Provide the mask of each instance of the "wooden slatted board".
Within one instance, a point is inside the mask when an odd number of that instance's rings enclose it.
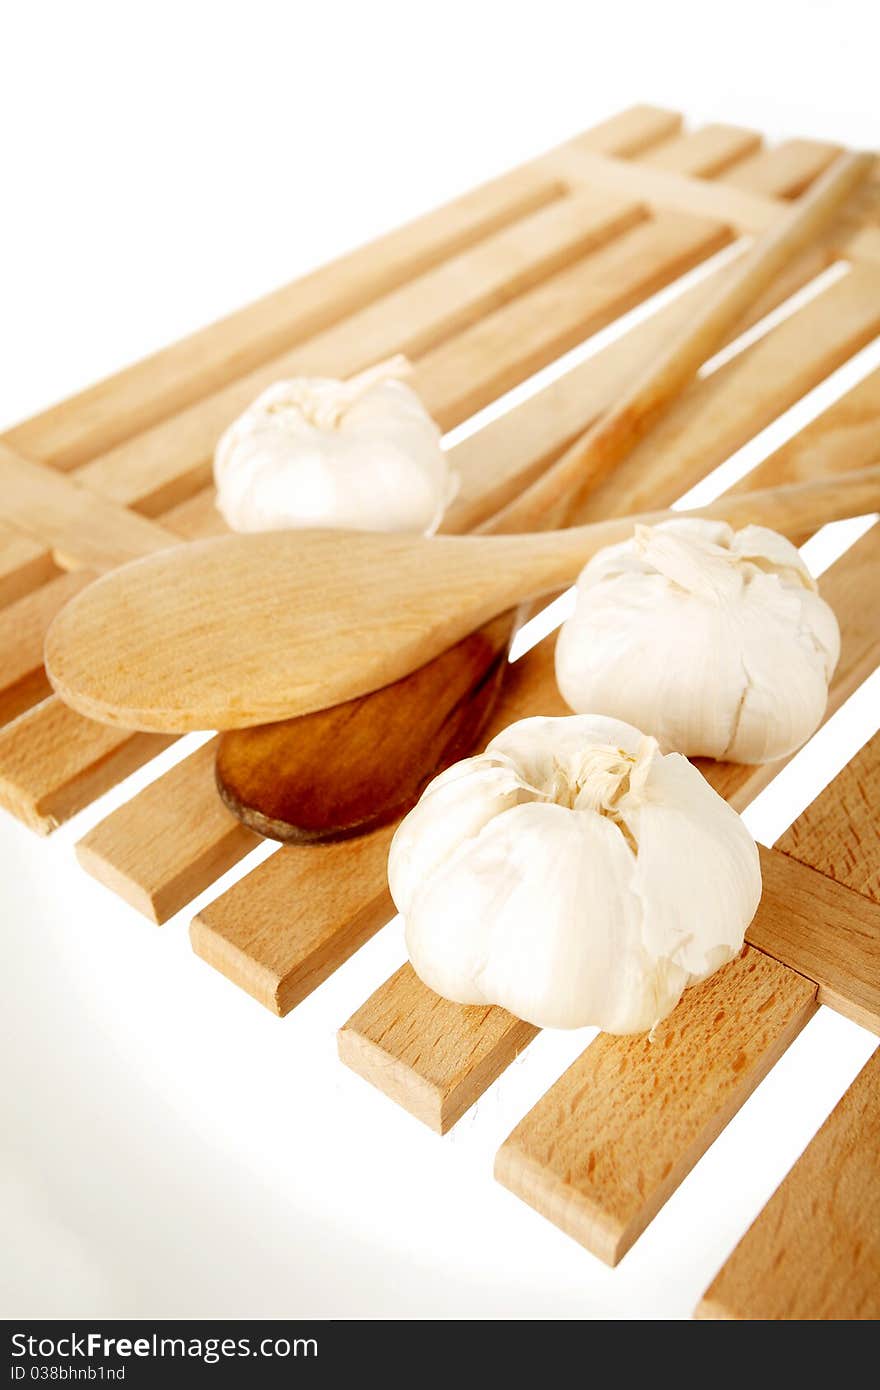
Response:
[[[829,142],[790,140],[769,149],[757,132],[723,124],[687,131],[677,113],[638,106],[20,425],[0,439],[0,804],[44,835],[161,752],[173,739],[101,727],[68,710],[50,692],[42,665],[42,638],[53,615],[101,566],[223,530],[209,481],[217,435],[266,385],[290,373],[347,376],[396,351],[412,358],[416,387],[444,430],[452,428],[722,250],[731,249],[707,274],[452,447],[464,483],[444,529],[468,531],[535,479],[622,391],[725,277],[743,239],[770,228],[839,153]],[[874,739],[763,858],[765,893],[742,956],[687,996],[651,1039],[598,1036],[512,1132],[495,1160],[498,1180],[608,1263],[616,1263],[822,1002],[880,1033],[880,855],[875,808],[880,787],[880,740]],[[579,522],[672,503],[880,334],[880,171],[827,236],[787,268],[736,331],[756,330],[686,392],[649,440],[584,501]],[[875,1162],[880,1110],[876,1055],[712,1283],[699,1317],[877,1317],[880,1193]],[[197,954],[276,1014],[286,1014],[391,917],[385,871],[391,827],[336,845],[279,848],[196,915],[190,934]],[[438,1132],[448,1131],[538,1031],[497,1008],[463,1008],[433,996],[405,964],[339,1030],[341,1059]],[[81,865],[148,918],[162,924],[258,844],[215,795],[211,740],[99,821],[76,846]],[[867,375],[736,486],[767,486],[865,465],[880,460],[880,368]],[[880,526],[873,526],[821,579],[844,634],[828,715],[874,671],[880,658],[880,610],[864,600],[880,574]],[[491,732],[527,715],[565,713],[553,679],[551,636],[509,668]],[[741,810],[780,768],[704,764],[704,775]]]

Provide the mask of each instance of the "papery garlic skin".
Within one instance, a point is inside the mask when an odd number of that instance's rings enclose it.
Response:
[[[298,379],[274,383],[225,431],[216,448],[214,467],[218,508],[231,529],[247,532],[306,527],[327,527],[431,534],[436,530],[458,487],[458,476],[440,442],[441,432],[415,392],[393,374],[400,368],[393,362],[348,382],[326,379]]]
[[[657,738],[663,748],[750,764],[778,760],[798,749],[818,727],[826,707],[829,682],[840,655],[839,624],[794,546],[780,534],[753,525],[736,532],[724,523],[684,517],[652,528],[638,526],[632,539],[599,552],[579,575],[574,612],[562,627],[556,646],[556,675],[561,694],[572,710],[605,714],[631,722]]]
[[[388,871],[391,894],[405,922],[407,948],[416,973],[435,992],[462,1004],[497,1004],[537,1026],[567,1028],[595,1025],[614,1033],[645,1032],[672,1010],[686,987],[706,977],[738,953],[762,892],[757,847],[740,818],[681,754],[662,755],[655,741],[626,723],[598,715],[520,720],[494,739],[483,754],[460,762],[435,779],[397,829],[390,849]]]

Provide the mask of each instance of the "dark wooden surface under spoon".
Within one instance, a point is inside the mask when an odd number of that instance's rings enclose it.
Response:
[[[219,737],[216,764],[217,787],[224,802],[244,823],[259,834],[285,842],[309,842],[345,838],[392,821],[412,806],[433,776],[476,749],[498,695],[511,639],[516,629],[515,614],[501,615],[410,675],[375,692],[319,712],[253,728],[229,731]]]

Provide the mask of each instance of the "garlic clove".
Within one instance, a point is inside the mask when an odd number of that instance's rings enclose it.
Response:
[[[652,959],[667,956],[686,973],[688,984],[704,978],[725,961],[733,958],[742,947],[745,929],[756,911],[761,893],[760,865],[757,848],[740,817],[720,796],[705,797],[706,783],[697,769],[678,753],[653,760],[643,796],[639,797],[630,815],[625,802],[621,809],[639,846],[633,885],[642,905],[642,934],[645,947]],[[705,933],[706,913],[712,913],[712,934]]]
[[[392,896],[399,911],[407,914],[420,883],[430,878],[447,859],[465,843],[478,834],[490,820],[522,799],[522,782],[515,769],[503,758],[488,759],[484,757],[461,760],[432,781],[422,796],[398,827],[389,850],[388,875]]]
[[[774,576],[755,576],[739,615],[739,639],[745,681],[739,710],[724,757],[746,763],[772,762],[791,754],[808,739],[820,722],[826,706],[831,654],[814,640],[812,625],[803,621],[803,599],[792,591],[783,589]],[[802,596],[820,610],[818,617],[824,626],[829,614],[828,641],[832,641],[839,630],[829,608],[810,591]]]
[[[405,936],[411,960],[420,977],[440,994],[462,1003],[502,1003],[517,1016],[542,1027],[578,1027],[591,1023],[621,1031],[650,1027],[656,1016],[642,986],[639,903],[626,885],[633,872],[633,854],[613,822],[595,814],[573,813],[557,805],[532,802],[506,811],[488,822],[466,853],[449,858],[414,898]]]
[[[755,525],[748,525],[732,535],[731,550],[740,561],[749,561],[756,566],[785,577],[788,582],[799,583],[805,588],[815,592],[818,586],[796,547],[784,536],[768,528]]]

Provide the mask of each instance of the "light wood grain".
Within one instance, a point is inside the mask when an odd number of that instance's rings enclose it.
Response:
[[[649,504],[659,495],[670,501],[841,363],[880,329],[880,276],[870,268],[858,267],[709,379],[696,382],[655,430],[650,443],[638,449],[579,510],[584,520]],[[482,520],[531,478],[530,457],[534,454],[540,466],[578,424],[586,427],[676,325],[690,317],[695,296],[707,292],[699,285],[687,298],[670,306],[598,355],[514,411],[463,442],[454,450],[454,460],[463,477],[462,492],[443,529],[455,531]],[[876,427],[880,416],[880,373],[874,373],[811,429],[809,450],[821,450],[821,471],[857,466],[880,456]],[[166,518],[163,523],[177,534],[205,535],[225,530],[206,493]],[[804,461],[812,457],[805,448],[793,447],[774,458],[780,481],[795,481],[810,475]],[[46,692],[41,653],[27,674],[32,691]],[[118,482],[122,491],[132,482],[125,474]],[[802,460],[798,470],[785,459]],[[187,527],[187,517],[197,518],[198,524]],[[644,483],[649,463],[651,484]]]
[[[682,127],[683,119],[680,113],[653,105],[641,103],[627,108],[575,137],[564,146],[612,154],[622,158],[634,158],[678,133]]]
[[[428,1008],[416,1015],[410,1014],[409,966],[402,967],[389,981],[379,1010],[366,1005],[338,1032],[339,1060],[361,1074],[367,1074],[379,1089],[439,1134],[445,1134],[485,1090],[501,1066],[507,1066],[539,1030],[500,1009],[454,1005],[436,995],[431,995]],[[454,1032],[450,1035],[447,1024],[454,1023]],[[467,1045],[469,1037],[474,1044],[470,1052]]]
[[[45,632],[52,619],[66,602],[93,578],[88,572],[63,573],[0,611],[0,650],[2,657],[0,668],[0,723],[5,723],[50,694],[51,689],[43,667],[42,655]]]
[[[778,848],[788,855],[873,901],[880,904],[880,759],[880,734],[876,734],[798,818],[778,841]]]
[[[0,517],[58,554],[67,568],[89,568],[100,571],[152,554],[176,542],[177,538],[152,521],[82,486],[79,481],[69,478],[42,464],[35,463],[18,455],[0,442]]]
[[[599,549],[630,537],[636,524],[657,525],[674,515],[662,510],[544,534],[423,538],[378,533],[313,531],[233,535],[171,548],[108,573],[72,599],[52,622],[45,643],[45,666],[56,692],[79,713],[119,727],[160,732],[244,728],[332,706],[400,679],[498,615],[527,600],[563,587]],[[735,527],[753,523],[794,535],[833,520],[870,513],[880,506],[879,465],[832,478],[723,498],[686,515],[725,520]]]
[[[251,828],[291,842],[346,834],[355,821],[363,828],[386,821],[413,802],[422,785],[450,761],[445,741],[440,749],[426,734],[438,719],[445,728],[445,692],[458,720],[461,716],[461,680],[449,678],[458,668],[478,685],[480,710],[486,701],[482,667],[471,670],[470,647],[455,649],[422,667],[419,687],[409,678],[372,695],[315,715],[224,735],[218,746],[217,783],[226,802]],[[829,372],[853,348],[869,340],[880,326],[880,281],[874,272],[856,272],[828,290],[710,380],[696,381],[637,453],[649,457],[628,458],[623,470],[636,480],[664,481],[664,465],[671,477],[692,482]],[[454,530],[469,501],[466,495],[444,529]],[[517,446],[518,436],[513,426],[507,430],[505,461]],[[430,689],[426,677],[437,667],[437,689]],[[589,377],[578,404],[589,398]],[[702,410],[708,415],[709,427],[700,428]],[[383,756],[377,764],[375,750],[381,742]],[[744,402],[752,406],[750,424]],[[422,741],[412,731],[426,730]],[[486,644],[487,660],[495,649]]]
[[[549,362],[568,351],[728,243],[731,234],[722,224],[664,213],[622,235],[586,261],[567,270],[501,312],[485,318],[452,343],[441,345],[418,362],[414,380],[431,413],[447,429],[454,417],[467,418]],[[529,343],[527,358],[511,352],[514,345]]]
[[[613,473],[586,496],[577,509],[577,519],[593,521],[612,514],[634,512],[685,492],[880,332],[880,273],[860,265],[710,377],[697,380],[654,428],[651,435],[617,466]],[[880,457],[880,371],[843,398],[847,402],[821,416],[815,425],[753,471],[736,491],[740,491],[873,463]]]
[[[526,530],[549,515],[564,520],[574,509],[578,493],[583,497],[647,436],[659,419],[757,297],[772,281],[776,274],[826,228],[850,193],[866,178],[872,164],[868,156],[847,154],[840,157],[789,212],[742,257],[731,277],[718,285],[716,292],[613,407],[536,482],[492,521],[493,530]]]
[[[814,140],[792,139],[743,160],[724,172],[723,181],[728,186],[740,188],[751,193],[773,197],[796,198],[822,173],[840,152],[839,146]]]
[[[676,1010],[649,1035],[626,1037],[599,1036],[515,1128],[496,1155],[495,1176],[507,1188],[608,1264],[615,1265],[814,1013],[816,987],[784,967],[749,948],[701,986],[688,990]]]
[[[738,1320],[876,1320],[880,1315],[880,1176],[876,1160],[880,1147],[880,1053],[875,1052],[710,1285],[697,1310],[697,1318]]]
[[[669,169],[679,174],[709,178],[717,176],[762,148],[762,138],[759,132],[720,123],[714,123],[693,131],[678,135],[653,147],[641,155],[640,163],[656,168]]]
[[[690,1013],[697,1009],[704,1022],[703,1036],[696,1039],[697,1066],[687,1066],[673,1056],[671,1071],[664,1069],[665,1056],[637,1040],[600,1037],[519,1124],[498,1154],[495,1176],[525,1201],[610,1264],[618,1261],[808,1018],[812,1005],[800,1014],[794,1030],[781,1024],[776,1037],[772,1024],[785,995],[824,1002],[880,1034],[880,906],[776,850],[761,850],[762,899],[745,939],[777,963],[769,997],[752,981],[739,990],[729,967],[687,994],[653,1039],[665,1045],[670,1032],[683,1040]],[[757,1074],[750,1071],[745,1041],[757,1021],[772,1027],[763,1037]],[[726,1072],[742,1078],[742,1088],[724,1085]],[[862,815],[860,825],[876,838],[876,826]],[[836,816],[839,828],[850,823],[844,811]],[[859,844],[859,823],[852,825],[852,843]],[[696,1113],[701,1122],[696,1132],[690,1123]]]
[[[176,532],[81,487],[77,480],[19,456],[0,442],[0,516],[19,527],[33,541],[51,548],[52,555],[72,571],[59,573],[0,611],[0,652],[4,653],[0,676],[0,721],[8,720],[52,693],[43,665],[43,642],[50,622],[70,598],[85,587],[101,570],[147,555],[179,542]]]
[[[135,734],[89,723],[52,696],[0,729],[0,804],[38,834],[47,834],[69,817],[167,747],[173,740],[170,736]]]
[[[862,228],[853,234],[842,237],[835,243],[838,253],[843,257],[876,265],[880,265],[880,228]]]
[[[215,880],[259,842],[257,837],[226,811],[213,785],[214,746],[210,742],[175,766],[157,782],[148,785],[138,797],[123,804],[99,829],[100,854],[93,851],[94,831],[78,842],[76,849],[81,864],[144,915],[157,922],[164,921],[192,896],[192,884]],[[173,837],[165,833],[169,815],[174,816],[175,830]],[[185,806],[185,815],[178,820],[176,807]]]
[[[40,585],[57,576],[59,571],[50,553],[42,546],[28,537],[0,524],[0,608],[15,601]]]
[[[754,234],[766,232],[776,226],[786,210],[777,199],[726,183],[691,177],[681,173],[636,162],[624,161],[569,146],[547,157],[547,168],[553,170],[572,187],[581,186],[602,189],[624,196],[639,196],[655,209],[723,220],[739,232]]]
[[[776,849],[762,850],[763,900],[768,910],[760,913],[749,929],[747,939],[754,945],[817,984],[819,1001],[873,1032],[880,1035],[880,904],[812,869]],[[873,842],[877,837],[876,816],[860,825],[844,821],[844,812],[836,817],[838,838],[858,848],[860,829]]]
[[[355,840],[311,846],[306,859],[296,860],[279,851],[192,922],[191,937],[195,952],[276,1014],[285,1014],[313,990],[388,919],[392,907],[385,883],[385,868],[392,827]],[[364,894],[365,881],[383,886],[377,892]]]
[[[880,276],[859,268],[854,276],[832,285],[709,377],[693,383],[654,430],[650,443],[639,447],[577,507],[577,520],[591,520],[673,500],[869,341],[880,326]],[[492,449],[485,448],[482,430],[456,446],[456,462],[463,475],[461,491],[444,519],[442,530],[451,534],[472,528],[500,509],[530,483],[612,403],[713,294],[716,284],[734,273],[728,266],[675,300],[493,423]],[[824,256],[808,251],[780,276],[724,341],[728,343],[812,279],[824,267]],[[868,400],[858,407],[864,412],[865,444],[879,410]],[[643,478],[649,461],[653,483],[646,489]],[[840,439],[851,438],[851,422],[844,423]],[[841,443],[839,468],[845,472],[845,443]],[[859,453],[851,466],[875,460]]]

